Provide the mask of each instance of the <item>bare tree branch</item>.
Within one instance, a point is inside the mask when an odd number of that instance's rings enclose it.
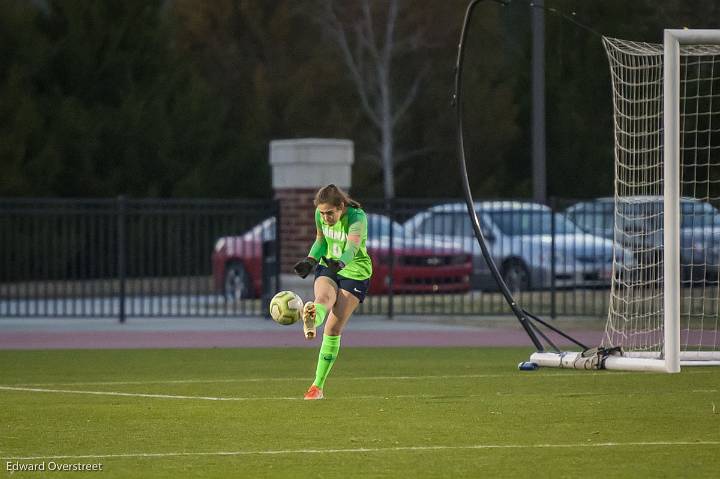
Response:
[[[362,4],[363,20],[365,21],[360,25],[364,26],[366,33],[365,40],[366,40],[365,44],[373,59],[379,64],[381,61],[376,42],[375,32],[374,31],[372,14],[369,0],[364,0]]]
[[[406,162],[414,158],[428,154],[436,151],[436,149],[429,147],[421,148],[405,152],[401,154],[397,154],[395,157],[396,164],[401,164]]]
[[[366,83],[361,72],[358,68],[358,64],[356,58],[353,54],[348,43],[347,32],[334,11],[332,0],[327,0],[324,2],[327,19],[326,25],[329,31],[336,41],[343,55],[344,60],[348,68],[361,100],[362,107],[372,122],[377,126],[381,124],[380,120],[370,104]],[[362,59],[362,53],[358,51],[358,57]]]
[[[393,116],[392,121],[393,126],[395,126],[399,120],[403,117],[411,105],[413,104],[417,97],[419,92],[419,88],[422,82],[429,71],[430,65],[426,64],[421,71],[415,78],[403,101],[397,108]]]
[[[392,56],[395,46],[395,35],[394,35],[397,18],[398,7],[398,3],[396,0],[392,0],[389,5],[388,17],[387,17],[384,43],[383,62],[384,64],[389,65],[391,61]]]
[[[359,15],[353,19],[350,27],[340,17],[342,10],[336,11],[336,0],[321,0],[324,12],[323,23],[326,29],[338,46],[359,96],[362,109],[379,133],[378,156],[384,172],[384,189],[386,198],[394,198],[394,165],[396,161],[395,140],[395,128],[418,97],[421,84],[424,80],[429,69],[428,65],[424,66],[401,96],[401,100],[396,102],[392,72],[392,62],[395,57],[417,51],[422,41],[422,33],[418,30],[396,39],[398,22],[400,17],[400,0],[385,0],[381,3],[387,6],[385,11],[380,14],[373,9],[374,0],[356,0],[359,4]],[[384,17],[384,24],[379,37],[376,31],[376,23],[379,17]]]

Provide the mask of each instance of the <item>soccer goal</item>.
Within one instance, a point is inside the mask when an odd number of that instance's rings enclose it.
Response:
[[[615,193],[614,232],[616,243],[624,247],[616,249],[608,315],[603,340],[599,348],[581,353],[534,353],[530,360],[544,366],[590,369],[597,368],[678,372],[683,365],[720,365],[720,213],[717,208],[720,204],[720,30],[665,30],[663,45],[628,41],[605,37],[603,41],[610,65],[613,93],[615,145]],[[619,257],[618,251],[633,252],[633,260]]]

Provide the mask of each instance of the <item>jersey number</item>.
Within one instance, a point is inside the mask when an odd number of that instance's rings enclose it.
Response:
[[[332,245],[332,252],[333,256],[339,258],[342,254],[342,250],[340,244],[336,243]]]

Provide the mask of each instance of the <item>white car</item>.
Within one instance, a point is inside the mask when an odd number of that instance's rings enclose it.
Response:
[[[585,233],[562,214],[552,212],[548,206],[534,203],[510,201],[475,202],[475,208],[491,254],[510,290],[607,286],[611,283],[614,241]],[[413,235],[461,243],[473,251],[473,273],[471,278],[472,288],[491,290],[497,289],[473,232],[465,203],[453,203],[434,206],[415,215],[404,224],[404,228]],[[624,261],[633,261],[630,253],[618,247],[620,255]]]

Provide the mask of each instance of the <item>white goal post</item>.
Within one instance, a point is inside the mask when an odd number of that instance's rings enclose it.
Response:
[[[670,373],[679,372],[681,367],[680,322],[681,313],[680,300],[680,172],[681,158],[680,154],[681,144],[680,135],[681,129],[680,120],[681,116],[680,105],[681,101],[680,84],[680,45],[720,45],[720,30],[685,30],[669,29],[664,32],[664,163],[664,245],[665,257],[673,260],[664,260],[664,358],[659,360],[664,362],[664,370]],[[716,359],[720,360],[720,352]]]
[[[604,38],[612,78],[615,139],[615,196],[614,225],[616,243],[633,252],[634,261],[629,264],[614,254],[610,306],[602,343],[598,349],[586,352],[534,353],[530,359],[542,366],[584,369],[616,369],[677,373],[683,365],[720,365],[720,207],[720,30],[683,30],[665,29],[663,45]]]

